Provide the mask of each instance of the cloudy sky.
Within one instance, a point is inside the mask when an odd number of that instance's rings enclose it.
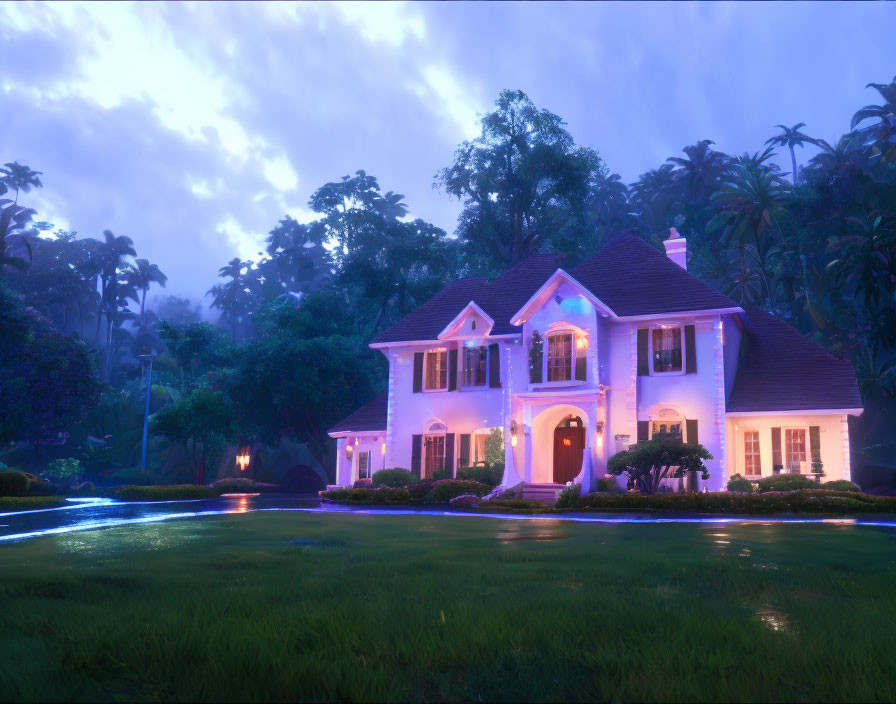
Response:
[[[831,140],[847,129],[853,111],[878,97],[865,83],[890,81],[896,71],[896,4],[860,3],[346,3],[0,3],[0,163],[17,160],[43,172],[44,189],[24,198],[44,219],[85,236],[100,236],[104,228],[133,237],[140,255],[158,263],[169,276],[169,292],[200,297],[214,283],[217,269],[234,256],[254,257],[266,232],[286,213],[307,221],[307,199],[319,185],[362,168],[378,177],[383,189],[404,193],[412,213],[453,232],[459,205],[432,187],[434,172],[450,163],[456,144],[477,134],[478,117],[488,110],[502,88],[522,88],[536,104],[564,117],[578,143],[597,148],[609,166],[628,182],[700,138],[714,139],[720,149],[734,153],[759,150],[777,123],[807,122],[809,134]]]

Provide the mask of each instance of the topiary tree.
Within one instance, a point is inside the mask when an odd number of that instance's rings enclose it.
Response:
[[[392,487],[401,487],[416,483],[420,481],[418,477],[408,470],[401,468],[379,470],[372,475],[372,485],[375,487],[385,486]]]
[[[709,472],[703,461],[712,459],[712,455],[701,444],[684,444],[662,439],[656,439],[636,444],[629,449],[618,453],[609,459],[608,473],[617,477],[626,471],[629,476],[629,487],[638,489],[641,493],[648,494],[655,493],[664,479],[684,477],[691,472],[700,472],[704,480],[709,479]]]

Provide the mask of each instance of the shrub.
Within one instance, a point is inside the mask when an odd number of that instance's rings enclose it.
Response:
[[[457,471],[457,479],[469,480],[488,485],[494,487],[499,485],[503,479],[504,465],[498,462],[492,463],[479,462],[474,465],[469,467],[459,467]]]
[[[759,492],[762,493],[774,491],[789,491],[804,490],[818,488],[818,484],[807,477],[797,474],[780,474],[762,478],[759,481]]]
[[[110,497],[125,501],[164,501],[213,498],[219,496],[221,492],[216,488],[205,486],[187,484],[183,485],[155,486],[140,486],[128,485],[114,488],[110,490]]]
[[[429,492],[425,495],[424,500],[431,503],[446,503],[458,496],[465,494],[474,494],[478,496],[482,496],[490,492],[493,487],[483,483],[467,480],[445,480],[435,482]]]
[[[847,480],[831,480],[833,481],[824,482],[820,487],[825,490],[852,492],[860,492],[861,490],[859,486],[852,482]]]
[[[556,503],[556,508],[576,508],[582,506],[581,497],[581,484],[574,484],[563,489],[558,496]]]
[[[727,481],[727,490],[731,492],[750,493],[754,492],[753,484],[739,474],[735,474]]]
[[[42,479],[37,478],[30,480],[28,492],[28,496],[38,496],[42,497],[49,496],[54,496],[58,494],[56,487],[50,482]]]
[[[421,500],[426,496],[436,483],[435,481],[422,481],[409,485],[406,487],[412,500]]]
[[[419,482],[420,480],[414,473],[402,468],[394,468],[380,470],[374,473],[372,479],[372,483],[374,487],[386,486],[389,487],[402,487]]]
[[[255,492],[257,488],[255,482],[250,479],[243,477],[233,477],[218,480],[211,485],[214,489],[221,493],[238,493]]]
[[[65,504],[65,499],[57,496],[34,496],[20,497],[0,497],[0,512],[15,511],[21,511],[54,508],[61,506]]]
[[[65,458],[51,461],[46,467],[43,474],[46,478],[52,481],[64,484],[77,484],[83,473],[83,468],[79,460],[74,458]]]
[[[611,476],[609,477],[605,477],[597,478],[595,485],[597,492],[615,492],[619,491],[618,483],[616,477]]]
[[[444,468],[439,470],[435,470],[432,477],[433,481],[437,481],[444,480],[452,478],[452,474],[450,468]]]
[[[30,482],[26,474],[18,471],[13,471],[5,470],[0,473],[0,496],[13,497],[24,497],[28,492]]]
[[[412,502],[407,487],[401,487],[397,488],[382,486],[378,488],[363,488],[353,489],[343,488],[326,491],[320,494],[323,500],[341,503],[366,504],[404,504]]]

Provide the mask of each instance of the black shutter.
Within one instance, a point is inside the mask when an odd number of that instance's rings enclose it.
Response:
[[[458,467],[470,467],[471,434],[460,434],[460,442],[458,463]]]
[[[649,335],[649,329],[638,329],[637,334],[637,372],[638,376],[644,376],[649,375],[648,333]]]
[[[783,464],[781,444],[781,427],[771,427],[772,455],[773,473],[778,474],[783,468]]]
[[[497,343],[493,343],[488,346],[489,384],[489,388],[501,388],[500,367],[499,346]]]
[[[649,433],[649,421],[637,421],[637,442],[647,442]]]
[[[685,372],[689,374],[697,373],[697,362],[695,336],[695,325],[684,325],[684,335],[685,357],[686,361]]]
[[[449,367],[448,372],[448,390],[457,390],[458,349],[451,349],[448,353],[448,363]]]
[[[454,477],[455,433],[447,433],[445,437],[445,464],[444,468],[447,472],[450,479]]]
[[[423,377],[424,353],[419,352],[414,354],[413,383],[413,393],[422,393]]]
[[[686,419],[686,440],[687,444],[696,444],[699,442],[698,437],[698,421],[695,419]]]
[[[575,352],[576,356],[575,365],[575,380],[586,381],[587,379],[587,348],[582,349],[578,349],[578,345],[576,345]]]
[[[809,426],[809,434],[811,458],[812,463],[821,463],[820,446],[820,426]]]
[[[422,435],[418,434],[414,434],[412,437],[411,471],[411,472],[419,478],[421,474],[422,439]]]

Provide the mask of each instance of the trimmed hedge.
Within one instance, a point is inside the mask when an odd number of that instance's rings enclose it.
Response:
[[[880,497],[852,492],[832,491],[815,489],[781,493],[745,494],[730,492],[700,493],[679,493],[644,495],[633,492],[602,494],[594,493],[581,497],[581,508],[596,510],[666,510],[700,513],[768,514],[777,513],[837,513],[896,512],[896,497]]]
[[[386,486],[389,487],[402,487],[417,483],[421,480],[418,477],[407,469],[398,468],[380,470],[374,473],[372,477],[372,483],[374,487]]]
[[[462,480],[443,480],[435,483],[432,488],[424,497],[424,501],[431,503],[447,503],[454,498],[466,494],[474,494],[477,496],[482,496],[488,493],[494,488],[487,484],[474,481]]]
[[[822,489],[828,490],[852,492],[861,492],[861,488],[853,482],[846,480],[831,480],[833,481],[824,482],[821,486]]]
[[[749,493],[754,493],[753,483],[746,479],[739,474],[735,474],[727,481],[727,490],[732,492]]]
[[[23,497],[17,496],[15,497],[0,497],[0,512],[5,512],[35,510],[60,507],[65,504],[65,498],[57,496],[29,496]]]
[[[484,462],[470,467],[458,467],[456,475],[457,480],[469,480],[494,487],[499,485],[503,477],[504,466],[499,464],[486,465]]]
[[[27,495],[30,484],[30,480],[24,472],[4,470],[0,474],[0,497],[23,497]]]
[[[363,504],[379,505],[384,504],[404,504],[411,503],[411,496],[407,487],[392,487],[383,486],[376,488],[345,488],[329,490],[321,493],[321,498],[326,501],[330,501],[338,503]]]
[[[215,498],[220,495],[221,491],[213,487],[188,484],[182,485],[156,486],[140,486],[130,485],[115,487],[109,490],[109,495],[113,498],[125,501],[162,501]]]
[[[816,489],[820,486],[817,482],[802,475],[798,474],[780,474],[761,478],[758,483],[760,493],[779,491],[790,491]]]
[[[244,477],[234,477],[217,480],[211,486],[221,493],[238,493],[257,492],[257,487],[254,481]]]

